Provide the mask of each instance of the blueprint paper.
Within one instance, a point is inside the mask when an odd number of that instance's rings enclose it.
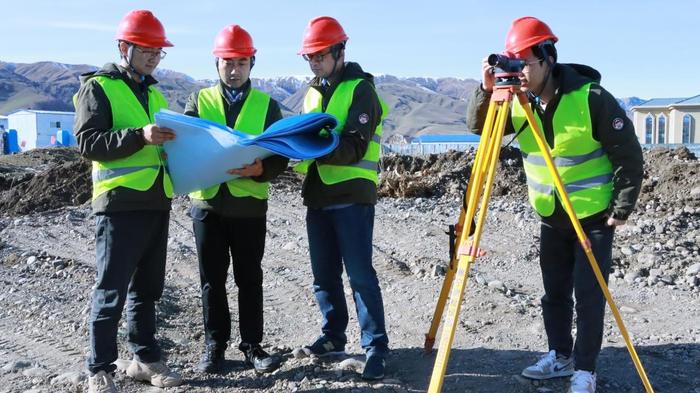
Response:
[[[230,169],[235,169],[254,162],[256,158],[264,159],[274,154],[279,154],[294,159],[311,159],[326,155],[338,145],[338,136],[331,131],[338,123],[333,116],[321,113],[304,114],[283,119],[273,124],[262,134],[253,136],[207,120],[188,116],[167,110],[162,110],[155,114],[156,125],[173,129],[176,134],[175,140],[163,143],[163,147],[167,155],[167,165],[172,180],[175,193],[182,194],[208,187],[239,177],[225,172]]]

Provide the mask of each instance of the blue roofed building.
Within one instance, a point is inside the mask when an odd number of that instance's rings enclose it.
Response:
[[[462,134],[431,134],[421,135],[411,139],[409,144],[382,144],[383,153],[394,153],[412,155],[432,154],[443,153],[451,150],[458,151],[464,151],[477,147],[480,139],[478,135],[467,133]]]
[[[697,121],[700,117],[700,94],[692,97],[680,98],[654,98],[631,108],[635,130],[640,143],[645,144],[700,144],[700,137],[697,130]]]
[[[434,135],[421,135],[416,137],[410,142],[414,144],[417,143],[430,144],[441,143],[454,143],[458,144],[465,143],[479,143],[479,136],[474,134],[469,134],[456,134]]]

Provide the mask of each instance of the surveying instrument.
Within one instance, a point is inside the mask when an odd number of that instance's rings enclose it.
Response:
[[[509,58],[503,55],[493,54],[488,57],[488,64],[495,68],[495,82],[480,140],[457,224],[450,228],[450,263],[440,293],[428,333],[425,338],[424,349],[426,353],[432,352],[436,335],[448,297],[450,301],[429,386],[428,393],[437,393],[441,391],[471,264],[480,256],[479,246],[501,148],[501,142],[504,134],[513,96],[517,96],[533,135],[546,163],[562,205],[565,209],[574,228],[581,246],[589,261],[599,285],[613,314],[633,362],[647,393],[654,392],[629,336],[619,311],[610,293],[592,250],[591,245],[577,217],[557,169],[554,164],[549,147],[531,109],[526,93],[521,91],[519,76],[526,63],[522,60]],[[478,208],[478,218],[474,220]]]

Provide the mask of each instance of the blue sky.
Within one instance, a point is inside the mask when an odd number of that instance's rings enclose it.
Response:
[[[236,23],[247,29],[253,36],[259,54],[252,77],[309,75],[308,65],[297,54],[304,28],[310,18],[321,15],[332,15],[341,22],[350,38],[346,58],[359,62],[369,73],[405,76],[480,78],[480,59],[490,53],[502,51],[505,35],[513,19],[529,14],[547,22],[559,39],[558,48],[560,61],[588,64],[602,72],[602,85],[619,97],[686,97],[700,94],[700,37],[697,27],[700,5],[697,1],[564,1],[468,1],[431,0],[418,2],[393,0],[248,0],[238,1],[192,0],[149,1],[25,0],[2,6],[0,37],[0,60],[12,62],[58,61],[63,63],[100,65],[118,59],[114,38],[116,27],[124,14],[133,9],[151,9],[164,24],[168,37],[175,45],[161,63],[161,67],[183,72],[197,79],[217,77],[212,63],[211,46],[215,35],[225,25]]]

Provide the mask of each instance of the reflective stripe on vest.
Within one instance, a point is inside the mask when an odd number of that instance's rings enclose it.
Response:
[[[234,129],[253,135],[260,135],[263,131],[270,101],[270,96],[256,89],[251,89],[246,98],[234,125]],[[198,112],[200,118],[210,120],[223,125],[227,125],[224,101],[219,85],[199,90],[198,99]],[[226,182],[229,192],[236,197],[253,197],[259,199],[268,199],[269,182],[257,182],[248,178],[237,178]],[[212,198],[217,194],[221,184],[201,190],[195,191],[189,194],[192,199],[207,200]]]
[[[382,108],[382,116],[368,145],[367,151],[359,162],[348,165],[333,165],[317,163],[319,176],[324,184],[330,185],[357,178],[369,179],[378,185],[379,160],[381,145],[382,121],[388,113],[388,108],[382,99],[378,97]],[[353,98],[355,89],[363,79],[356,79],[342,82],[337,86],[324,112],[334,115],[339,122],[333,132],[342,134]],[[303,113],[322,112],[322,104],[323,96],[318,90],[310,87],[305,96],[303,106]],[[313,160],[305,160],[296,166],[294,170],[301,173],[306,173]]]
[[[102,181],[115,178],[136,172],[145,169],[157,169],[160,167],[157,165],[153,166],[145,166],[127,167],[121,168],[105,169],[97,171],[93,171],[92,175],[92,179],[94,182],[98,181]]]
[[[173,194],[172,185],[166,166],[162,159],[162,147],[155,145],[145,145],[141,150],[127,157],[109,161],[93,161],[92,175],[93,181],[93,200],[102,194],[118,187],[124,187],[140,191],[145,191],[151,188],[155,182],[161,169],[164,169],[163,185],[166,197],[171,198]],[[128,128],[138,128],[155,123],[153,115],[161,109],[167,108],[167,101],[161,93],[153,87],[149,87],[148,96],[148,113],[144,110],[142,105],[127,84],[122,79],[113,79],[107,76],[95,76],[94,78],[102,88],[110,104],[112,115],[112,131]]]
[[[554,132],[554,146],[551,150],[553,159],[577,216],[580,219],[591,216],[607,209],[612,198],[612,166],[600,143],[593,138],[590,110],[588,104],[590,82],[575,91],[563,95],[554,114],[552,124]],[[539,215],[549,217],[554,211],[556,190],[552,178],[529,126],[517,138],[522,152],[527,180],[529,201]],[[511,116],[514,128],[519,129],[527,121],[523,108],[514,100]],[[534,111],[535,119],[543,130],[539,115]]]

